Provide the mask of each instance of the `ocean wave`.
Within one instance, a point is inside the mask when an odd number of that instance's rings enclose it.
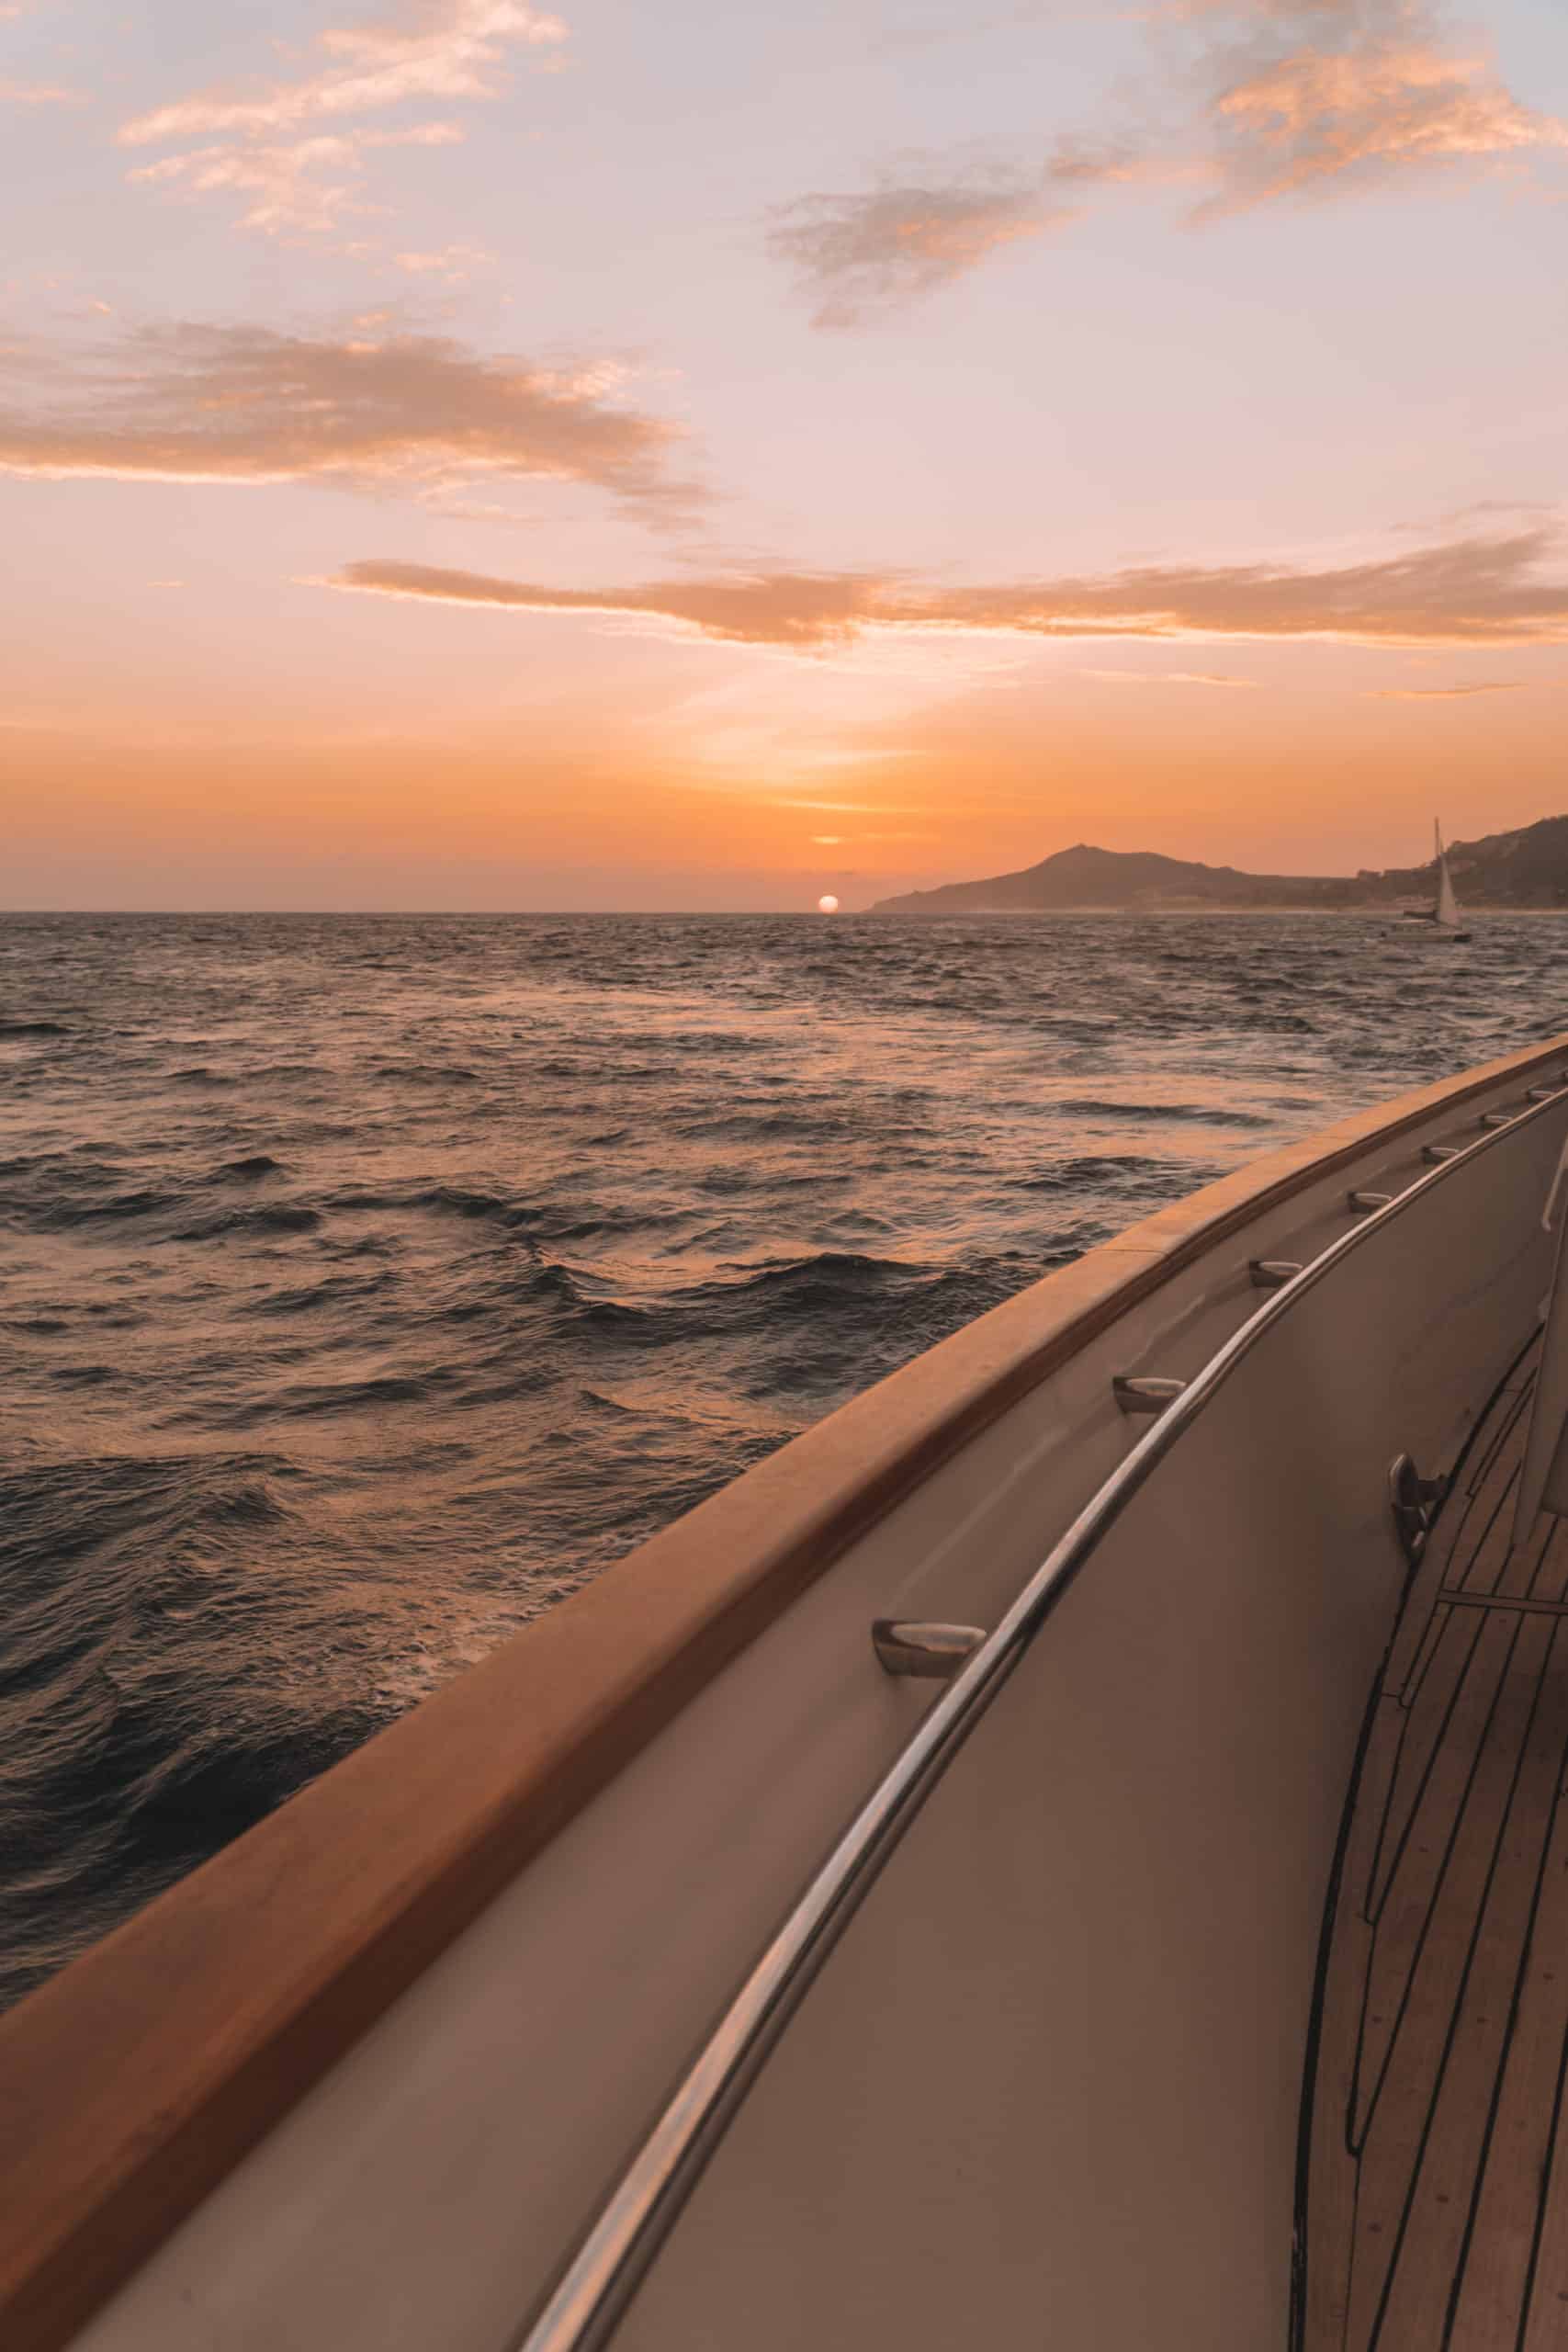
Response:
[[[357,1700],[333,1705],[319,1678],[308,1710],[267,1681],[266,1655],[301,1656],[312,1611],[299,1589],[256,1584],[257,1543],[298,1534],[299,1518],[282,1491],[298,1474],[278,1456],[186,1454],[158,1458],[92,1457],[41,1463],[0,1476],[6,1632],[0,1668],[0,2001],[19,1994],[140,1902],[259,1817],[376,1726],[376,1713]]]
[[[395,1185],[344,1188],[326,1194],[323,1204],[327,1209],[360,1215],[419,1212],[512,1227],[525,1226],[539,1215],[536,1207],[520,1196],[448,1183],[416,1181]]]
[[[243,1303],[235,1311],[253,1317],[280,1317],[304,1315],[334,1316],[344,1311],[358,1311],[369,1301],[396,1295],[400,1286],[399,1277],[388,1270],[375,1272],[330,1275],[301,1286],[278,1289]]]
[[[823,1141],[852,1132],[853,1123],[841,1114],[822,1111],[808,1104],[791,1110],[772,1108],[730,1111],[684,1123],[678,1131],[686,1139],[729,1140],[751,1144],[761,1144],[796,1138]]]
[[[175,1242],[281,1236],[315,1232],[322,1223],[321,1212],[303,1204],[284,1202],[222,1210],[196,1219],[172,1232],[169,1238]]]
[[[1137,1103],[1088,1098],[1054,1101],[1051,1110],[1067,1117],[1113,1121],[1130,1131],[1171,1123],[1187,1123],[1247,1130],[1267,1130],[1273,1123],[1265,1112],[1247,1112],[1220,1105],[1197,1102]]]
[[[966,1285],[972,1275],[938,1265],[826,1249],[800,1258],[725,1269],[715,1278],[665,1289],[643,1298],[615,1289],[611,1281],[558,1262],[544,1262],[533,1274],[529,1289],[600,1338],[645,1348],[709,1339],[720,1344],[749,1333],[761,1335],[797,1318],[814,1319],[825,1341],[834,1326],[862,1324],[866,1307],[922,1291],[941,1295],[945,1285]]]
[[[1177,1183],[1190,1190],[1220,1171],[1195,1169],[1190,1162],[1133,1155],[1072,1158],[1010,1181],[1018,1190],[1123,1200],[1157,1195],[1168,1198]]]
[[[236,1398],[217,1388],[168,1413],[167,1425],[183,1432],[284,1432],[296,1424],[334,1419],[376,1419],[389,1409],[429,1403],[455,1380],[452,1373],[437,1369],[418,1373],[358,1374],[335,1380],[322,1377],[302,1380],[279,1376],[302,1361],[315,1362],[313,1351],[302,1350],[282,1357],[276,1351],[256,1366],[256,1376],[244,1396]]]
[[[212,1170],[209,1181],[214,1183],[234,1182],[252,1182],[283,1171],[281,1163],[268,1154],[261,1153],[229,1160]]]
[[[31,1222],[40,1229],[66,1232],[76,1227],[143,1219],[179,1210],[185,1204],[184,1194],[149,1185],[99,1198],[90,1196],[51,1203],[47,1200],[28,1204]]]

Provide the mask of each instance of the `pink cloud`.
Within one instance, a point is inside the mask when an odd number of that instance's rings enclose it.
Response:
[[[1466,684],[1422,688],[1417,687],[1371,690],[1370,698],[1416,701],[1459,698],[1518,690],[1521,682],[1487,681]]]
[[[1520,104],[1495,79],[1483,60],[1451,56],[1428,44],[1375,39],[1339,51],[1294,51],[1233,82],[1215,97],[1212,111],[1221,188],[1206,209],[1214,212],[1281,198],[1330,193],[1427,166],[1494,164],[1529,150],[1568,147],[1568,125]]]
[[[245,200],[241,224],[272,233],[312,233],[335,228],[345,214],[363,210],[363,156],[367,150],[396,146],[434,146],[457,143],[465,136],[459,125],[439,122],[380,131],[360,130],[351,134],[321,134],[285,142],[217,143],[187,151],[131,171],[131,183],[169,187],[183,195],[231,192]]]
[[[773,254],[795,266],[817,302],[818,326],[855,327],[919,300],[987,261],[998,251],[1071,218],[1095,192],[1195,189],[1200,220],[1274,201],[1344,195],[1419,172],[1497,170],[1530,155],[1568,149],[1568,124],[1520,103],[1503,85],[1485,56],[1454,49],[1424,0],[1168,0],[1143,12],[1162,65],[1160,94],[1131,130],[1060,140],[1033,173],[946,174],[913,185],[888,180],[865,194],[812,194],[783,210],[768,239]]]
[[[806,288],[819,300],[812,323],[824,328],[850,327],[913,302],[970,272],[1005,247],[1037,236],[1054,221],[1067,217],[1070,207],[1047,204],[1033,184],[886,185],[865,195],[808,195],[784,209],[768,240],[774,255],[794,266]]]
[[[357,119],[417,103],[491,100],[505,94],[508,51],[556,45],[567,37],[560,21],[515,0],[422,0],[392,22],[322,31],[316,45],[326,60],[316,72],[250,91],[201,91],[125,122],[117,138],[130,147],[202,141],[129,175],[141,184],[170,187],[185,194],[232,193],[245,200],[243,225],[274,233],[319,232],[334,226],[344,212],[358,210],[364,153],[385,145],[445,145],[463,138],[460,125],[435,119],[376,131]]]
[[[28,107],[63,105],[71,106],[86,103],[85,94],[67,87],[51,85],[29,85],[0,80],[0,103]]]
[[[321,584],[345,591],[527,612],[570,612],[644,618],[722,641],[809,650],[849,642],[869,630],[1004,632],[1052,639],[1077,638],[1313,639],[1370,644],[1535,644],[1568,642],[1568,582],[1542,575],[1561,543],[1543,528],[1500,538],[1440,544],[1406,556],[1318,571],[1295,566],[1137,567],[1105,575],[929,590],[894,574],[764,571],[609,590],[570,589],[387,560],[352,563]],[[1182,673],[1182,683],[1231,684],[1201,673]]]
[[[42,373],[35,398],[0,411],[0,472],[59,479],[71,476],[233,483],[319,481],[351,487],[419,491],[434,483],[526,478],[589,482],[650,511],[684,509],[700,494],[668,469],[678,434],[667,423],[604,395],[618,380],[615,369],[542,368],[517,356],[476,355],[450,339],[373,331],[348,338],[281,334],[261,328],[182,325],[128,338],[71,369]],[[23,356],[36,379],[43,368],[37,354]]]
[[[554,44],[567,38],[559,19],[537,13],[520,0],[425,0],[398,22],[322,31],[317,41],[330,62],[315,74],[244,96],[205,90],[127,121],[118,135],[122,144],[140,145],[226,131],[267,136],[322,119],[375,112],[415,99],[487,99],[501,94],[499,70],[509,46]]]

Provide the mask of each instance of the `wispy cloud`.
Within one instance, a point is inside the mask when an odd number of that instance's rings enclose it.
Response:
[[[433,251],[401,251],[390,255],[393,266],[407,275],[418,277],[434,278],[446,283],[463,283],[478,270],[490,266],[495,257],[485,249],[472,243],[458,242]]]
[[[771,571],[613,590],[566,589],[414,563],[381,560],[353,562],[321,584],[346,591],[531,612],[574,612],[643,618],[723,641],[805,650],[847,643],[867,631],[1011,633],[1038,638],[1321,639],[1374,645],[1559,643],[1568,641],[1568,581],[1542,577],[1542,567],[1562,547],[1556,534],[1534,529],[1502,538],[1460,541],[1386,560],[1316,571],[1281,566],[1134,568],[1096,578],[1068,578],[956,589],[924,589],[897,575]]]
[[[699,495],[669,469],[677,433],[669,424],[613,399],[619,377],[605,366],[549,369],[519,357],[479,356],[448,338],[377,333],[343,339],[279,334],[259,327],[186,324],[138,334],[78,362],[70,371],[43,372],[39,353],[18,355],[17,374],[35,378],[33,397],[0,409],[0,473],[224,482],[324,481],[353,488],[416,489],[483,478],[541,478],[593,484],[645,509],[675,513]]]
[[[494,99],[506,93],[508,57],[518,49],[552,49],[567,37],[561,21],[514,0],[420,0],[389,21],[322,31],[316,44],[321,61],[316,71],[248,90],[207,89],[165,104],[124,123],[117,136],[128,147],[203,141],[130,176],[142,184],[165,185],[186,194],[229,192],[257,198],[241,216],[243,225],[275,233],[319,232],[361,206],[362,158],[372,148],[394,144],[442,144],[463,135],[457,125],[428,121],[377,132],[358,119],[422,103],[442,105]]]
[[[931,812],[917,808],[891,808],[880,803],[865,803],[773,796],[774,806],[828,812],[842,815],[925,815]],[[902,755],[896,752],[883,756],[897,757]]]
[[[327,231],[335,227],[346,213],[363,210],[364,155],[367,151],[392,146],[435,146],[459,142],[464,135],[459,125],[438,122],[399,130],[318,135],[283,143],[211,144],[131,171],[131,183],[172,187],[188,194],[233,193],[244,200],[242,225],[272,232]]]
[[[1085,669],[1080,674],[1098,681],[1121,684],[1176,684],[1226,688],[1257,689],[1258,681],[1215,673],[1187,672],[1156,672],[1096,669]]]
[[[275,82],[250,95],[205,90],[127,121],[118,134],[121,142],[134,146],[222,131],[266,137],[323,119],[372,113],[415,99],[488,99],[502,94],[504,53],[514,45],[557,44],[567,36],[560,21],[513,0],[423,0],[399,21],[322,31],[317,44],[328,61],[321,71],[295,81]]]
[[[1505,682],[1493,681],[1441,687],[1416,688],[1412,687],[1369,690],[1369,698],[1411,701],[1459,698],[1518,690],[1522,681]]]
[[[86,103],[85,93],[56,85],[23,84],[0,79],[0,104],[30,107],[64,105],[73,106]],[[0,17],[6,13],[0,9]]]
[[[966,274],[1003,247],[1037,235],[1073,209],[1063,202],[1048,204],[1038,184],[1001,180],[887,183],[864,195],[811,194],[781,210],[768,237],[772,253],[791,266],[818,304],[812,323],[822,328],[850,328],[908,305]]]
[[[886,585],[870,575],[774,573],[607,591],[569,590],[399,561],[354,562],[321,584],[331,587],[417,599],[537,612],[576,612],[611,616],[651,618],[730,642],[806,649],[848,640],[866,628],[897,618]]]
[[[1387,0],[1385,5],[1318,5],[1303,0],[1296,7],[1271,9],[1267,52],[1221,81],[1208,112],[1217,187],[1202,209],[1209,216],[1281,198],[1333,196],[1443,165],[1495,166],[1529,150],[1568,147],[1568,125],[1523,105],[1506,90],[1483,55],[1456,53],[1442,41],[1426,11],[1409,0]]]
[[[1022,5],[985,16],[970,10],[959,11],[946,20],[888,28],[872,40],[870,48],[881,51],[918,51],[1010,31],[1074,13],[1073,0],[1064,8],[1061,0],[1022,0]]]
[[[1199,222],[1284,199],[1309,200],[1368,190],[1421,172],[1499,170],[1536,152],[1568,149],[1568,124],[1520,103],[1502,83],[1486,53],[1450,41],[1428,0],[1157,0],[1142,13],[1160,64],[1160,94],[1129,127],[1059,140],[1034,169],[984,175],[931,165],[914,182],[887,177],[865,194],[811,194],[776,214],[767,241],[774,255],[794,266],[817,306],[814,324],[837,328],[863,325],[921,299],[977,266],[998,250],[1072,218],[1092,196],[1118,189],[1190,190]]]

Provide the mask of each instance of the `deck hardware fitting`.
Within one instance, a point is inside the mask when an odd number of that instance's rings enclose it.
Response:
[[[1527,1089],[1526,1101],[1532,1103],[1537,1103],[1551,1100],[1560,1090],[1554,1085],[1536,1085]]]
[[[1448,1487],[1446,1479],[1422,1477],[1409,1454],[1401,1453],[1391,1464],[1388,1474],[1388,1491],[1396,1530],[1405,1558],[1413,1567],[1421,1558],[1436,1511]]]
[[[1479,1124],[1483,1129],[1497,1129],[1510,1125],[1517,1114],[1505,1111],[1492,1111],[1481,1114]]]
[[[1249,1261],[1248,1271],[1254,1287],[1268,1290],[1279,1289],[1303,1271],[1302,1261],[1277,1260],[1256,1260]]]
[[[1460,1147],[1451,1145],[1427,1144],[1423,1148],[1422,1159],[1431,1164],[1438,1164],[1458,1156]]]
[[[872,1642],[879,1663],[890,1676],[939,1679],[949,1679],[987,1638],[984,1628],[948,1623],[877,1619],[872,1625]]]
[[[1356,1189],[1348,1193],[1348,1204],[1351,1211],[1368,1213],[1379,1210],[1389,1205],[1396,1195],[1378,1191]]]
[[[1158,1376],[1116,1375],[1112,1381],[1113,1396],[1121,1410],[1128,1415],[1156,1415],[1181,1394],[1188,1384],[1182,1379]]]

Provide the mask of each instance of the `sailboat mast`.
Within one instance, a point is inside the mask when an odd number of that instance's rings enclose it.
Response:
[[[1436,901],[1433,920],[1441,930],[1457,931],[1459,926],[1459,912],[1441,841],[1440,830],[1435,820],[1434,830],[1436,847]]]
[[[1433,902],[1428,912],[1419,916],[1414,909],[1405,910],[1416,920],[1427,925],[1424,936],[1467,942],[1471,934],[1462,928],[1462,913],[1455,897],[1443,842],[1439,820],[1434,816]]]

